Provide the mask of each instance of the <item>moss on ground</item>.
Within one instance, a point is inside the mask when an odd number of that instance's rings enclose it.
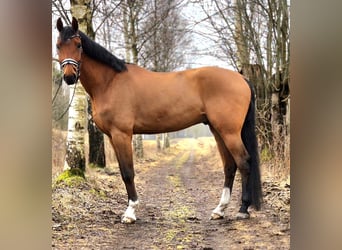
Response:
[[[102,198],[106,198],[107,196],[106,192],[104,190],[100,190],[93,188],[92,187],[89,192],[94,195],[98,196]]]
[[[85,182],[85,177],[84,173],[81,169],[77,168],[71,168],[73,169],[66,170],[61,173],[56,179],[55,181],[55,185],[62,184],[62,183],[67,185],[68,186],[73,186],[71,187],[77,186]]]

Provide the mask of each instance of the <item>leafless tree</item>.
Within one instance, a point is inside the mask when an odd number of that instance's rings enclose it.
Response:
[[[263,147],[273,148],[274,153],[279,152],[279,137],[288,135],[290,107],[289,76],[289,1],[285,0],[228,0],[224,1],[214,0],[210,1],[202,0],[192,0],[193,5],[199,6],[206,17],[201,21],[202,25],[206,25],[207,29],[201,33],[205,38],[216,42],[221,51],[220,56],[226,57],[234,68],[244,74],[255,86],[257,96],[258,120],[259,138]]]

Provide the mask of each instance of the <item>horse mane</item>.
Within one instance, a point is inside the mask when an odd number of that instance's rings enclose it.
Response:
[[[91,58],[107,65],[114,69],[117,72],[122,72],[127,70],[126,64],[125,61],[118,58],[111,53],[106,49],[91,39],[81,31],[78,31],[79,36],[80,35],[82,43],[83,52]],[[60,37],[62,41],[66,41],[68,39],[73,35],[75,35],[75,31],[70,27],[65,27],[60,34]]]

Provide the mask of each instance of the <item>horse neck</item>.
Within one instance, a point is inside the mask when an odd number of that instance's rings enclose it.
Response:
[[[106,88],[113,79],[117,73],[112,69],[104,64],[94,60],[85,54],[82,54],[81,62],[80,75],[80,80],[87,93],[89,94],[91,98],[95,98],[95,96],[105,90]]]

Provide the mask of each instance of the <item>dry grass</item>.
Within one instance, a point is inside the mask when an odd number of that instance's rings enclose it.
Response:
[[[271,180],[286,181],[290,184],[290,136],[286,135],[278,138],[274,138],[273,144],[268,148],[263,149],[260,153],[261,164],[265,177],[271,179]]]
[[[66,146],[66,139],[67,133],[68,132],[55,129],[53,129],[52,132],[52,175],[53,179],[55,179],[57,175],[61,173],[63,170]]]
[[[162,150],[157,150],[157,144],[155,140],[143,140],[144,154],[144,159],[138,159],[134,158],[134,161],[137,168],[138,169],[147,162],[150,167],[156,165],[158,160],[162,158],[166,160],[177,154],[189,146],[192,139],[182,139],[182,145],[176,143],[180,140],[178,139],[172,139],[171,142],[174,146],[168,149]],[[53,181],[63,170],[65,156],[65,152],[67,132],[54,129],[52,131],[52,173]],[[108,137],[104,137],[105,146],[106,164],[108,169],[115,170],[115,172],[118,168],[118,164],[116,158],[115,153],[109,141]],[[86,149],[85,147],[86,162],[88,162],[88,133],[85,136],[85,141]]]
[[[149,168],[150,167],[156,166],[161,159],[166,160],[193,146],[194,141],[199,144],[197,146],[203,150],[198,152],[202,155],[209,155],[213,156],[211,164],[221,167],[221,162],[217,150],[215,141],[213,137],[201,137],[195,140],[191,138],[171,139],[171,148],[163,150],[158,150],[157,145],[155,140],[143,140],[144,152],[144,159],[134,159],[137,170],[142,171],[144,163],[148,163]],[[260,152],[262,175],[264,178],[272,180],[285,181],[289,184],[290,176],[290,168],[289,135],[287,137],[280,139],[277,145],[281,145],[281,150],[272,150],[275,154],[269,151],[265,151]],[[66,134],[68,132],[54,129],[52,131],[52,178],[55,179],[63,170],[64,160],[65,156]],[[108,138],[105,135],[105,150],[107,166],[108,169],[112,169],[116,171],[118,168],[116,157]],[[88,146],[88,136],[86,133],[85,142]],[[88,148],[86,145],[86,157],[88,157]]]

